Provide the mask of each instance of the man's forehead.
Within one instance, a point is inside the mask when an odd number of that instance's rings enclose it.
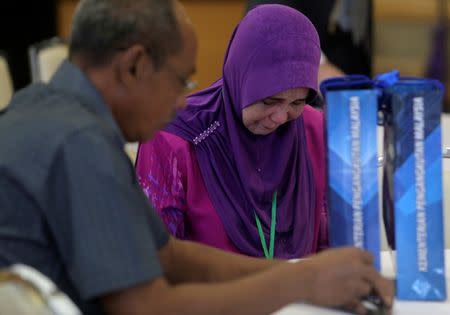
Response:
[[[179,53],[173,56],[174,63],[178,64],[183,67],[186,71],[194,72],[196,68],[197,50],[197,38],[194,30],[192,24],[180,23],[180,30],[182,41],[182,47]]]

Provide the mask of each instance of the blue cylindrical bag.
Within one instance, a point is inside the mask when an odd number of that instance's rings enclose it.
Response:
[[[375,77],[375,85],[380,91],[380,106],[384,115],[385,136],[384,151],[385,156],[383,186],[383,214],[389,245],[396,250],[397,272],[397,298],[408,300],[446,300],[443,222],[442,189],[441,113],[444,90],[440,81],[422,78],[400,78],[397,72],[391,72]]]
[[[320,90],[323,96],[326,97],[326,94],[331,91],[344,90],[368,89],[372,89],[374,86],[374,82],[368,77],[364,75],[346,75],[348,76],[330,78],[323,81],[320,85]]]
[[[378,96],[371,79],[361,75],[353,75],[344,77],[329,79],[323,82],[320,88],[325,100],[328,187],[327,192],[329,216],[329,227],[330,243],[332,247],[347,246],[354,246],[368,250],[373,254],[375,267],[380,270],[380,240],[378,194],[377,157],[377,126]]]

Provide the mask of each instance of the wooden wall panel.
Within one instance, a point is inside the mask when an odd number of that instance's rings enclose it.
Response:
[[[225,51],[230,37],[235,25],[237,24],[244,14],[245,0],[181,0],[195,27],[198,36],[199,44],[197,68],[197,72],[194,78],[199,84],[199,89],[207,86],[221,76],[222,66]],[[71,19],[75,8],[78,2],[77,0],[59,0],[58,15],[59,35],[64,38],[69,38]]]
[[[375,74],[387,71],[394,69],[398,69],[402,75],[409,76],[424,76],[426,72],[427,64],[432,51],[433,43],[433,32],[440,15],[444,13],[447,17],[448,28],[450,25],[450,0],[374,0],[374,51],[373,66]],[[450,94],[447,88],[445,110],[450,113]],[[450,62],[447,61],[447,75],[450,79]],[[447,37],[447,50],[450,54],[450,37]],[[450,81],[448,85],[450,88]]]
[[[404,74],[422,76],[424,72],[431,42],[431,34],[432,28],[437,19],[438,12],[437,7],[438,0],[374,0],[375,31],[374,60],[374,72],[378,73],[397,68]],[[199,82],[199,88],[205,87],[215,80],[220,77],[224,54],[230,36],[234,27],[244,14],[245,0],[181,0],[193,22],[197,32],[199,41],[198,64],[198,71],[194,78]],[[59,30],[59,35],[65,38],[69,35],[71,17],[78,0],[59,0],[58,18]],[[448,16],[450,16],[450,0],[446,0]],[[450,112],[450,94],[447,94],[449,98],[447,108]]]

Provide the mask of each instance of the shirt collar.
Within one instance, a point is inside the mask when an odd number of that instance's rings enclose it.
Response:
[[[68,60],[65,60],[58,69],[50,81],[50,85],[57,89],[76,96],[77,98],[81,100],[84,107],[98,116],[110,127],[113,129],[120,139],[123,146],[126,143],[122,132],[112,114],[111,110],[104,100],[102,96],[94,85],[81,70],[81,69]]]

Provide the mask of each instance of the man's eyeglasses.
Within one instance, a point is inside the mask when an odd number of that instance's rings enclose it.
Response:
[[[198,86],[198,82],[194,80],[188,79],[184,81],[184,88],[185,92],[189,92],[197,88]]]
[[[197,82],[188,78],[184,78],[178,74],[176,70],[170,65],[166,62],[165,66],[176,78],[178,82],[183,89],[183,92],[186,93],[190,92],[196,88],[197,88],[198,84]],[[151,59],[155,59],[152,55],[150,50],[146,48],[146,51],[148,55]],[[128,48],[124,47],[120,47],[116,50],[123,51],[127,49]]]

